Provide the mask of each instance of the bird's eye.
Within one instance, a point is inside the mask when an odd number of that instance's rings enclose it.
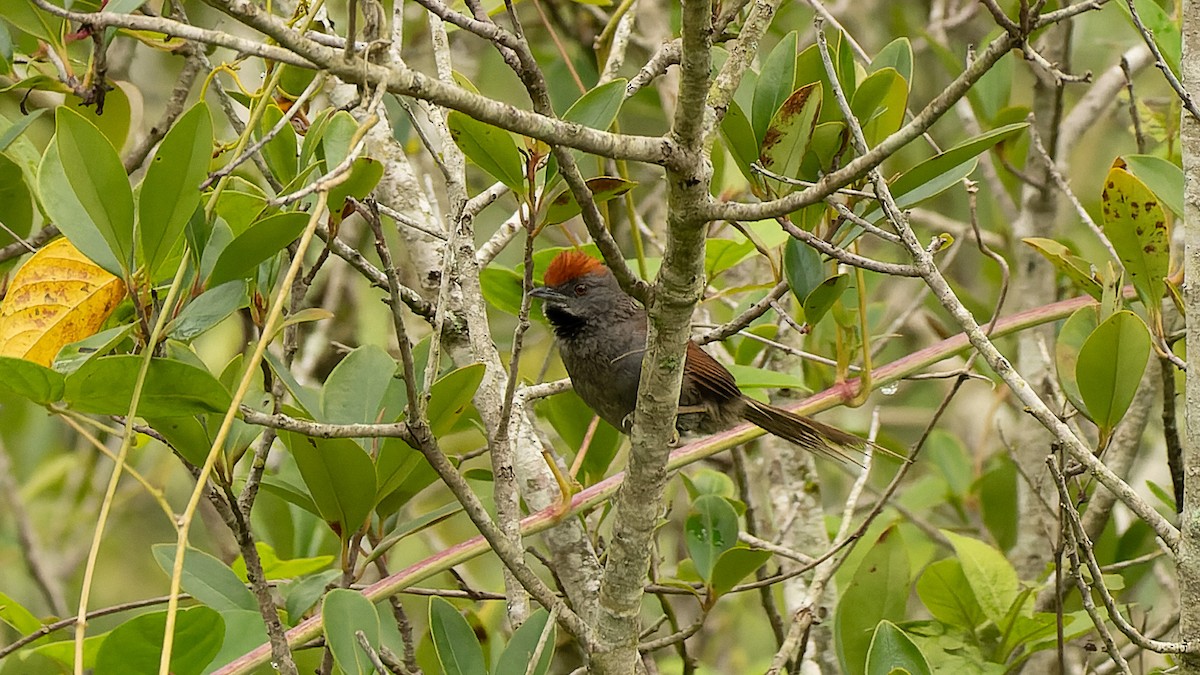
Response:
[[[582,296],[586,294],[588,289],[586,285],[581,283],[574,286],[574,292],[576,296]]]

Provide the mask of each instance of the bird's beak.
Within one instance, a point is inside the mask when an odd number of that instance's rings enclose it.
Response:
[[[533,288],[530,292],[530,296],[541,299],[548,302],[557,302],[561,303],[567,300],[567,296],[550,288],[542,286]]]

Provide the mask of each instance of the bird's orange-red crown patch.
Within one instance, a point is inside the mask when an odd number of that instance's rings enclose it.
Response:
[[[571,250],[562,252],[556,256],[548,267],[544,275],[544,285],[551,287],[558,286],[594,272],[606,272],[607,268],[598,260],[580,251]]]

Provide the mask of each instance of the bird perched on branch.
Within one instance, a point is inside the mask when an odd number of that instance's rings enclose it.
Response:
[[[544,285],[532,290],[531,295],[544,301],[544,312],[554,331],[564,364],[577,394],[595,413],[610,424],[628,434],[637,397],[647,333],[647,310],[622,290],[610,270],[598,260],[578,251],[566,251],[555,257],[544,274]],[[693,341],[688,341],[676,426],[680,432],[714,433],[731,427],[744,420],[808,450],[839,456],[842,448],[863,446],[865,439],[743,395],[729,371]]]

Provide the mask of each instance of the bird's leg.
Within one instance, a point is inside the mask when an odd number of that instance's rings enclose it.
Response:
[[[544,447],[542,451],[544,460],[554,476],[560,490],[560,499],[553,512],[553,518],[556,522],[568,513],[574,495],[583,488],[576,478],[579,473],[595,433],[600,417],[593,417],[583,440],[570,469],[565,477],[559,469],[554,457]]]
[[[578,477],[582,469],[583,464],[600,421],[599,416],[593,416],[573,462],[569,470],[570,479],[576,484],[578,484]]]
[[[553,507],[551,518],[555,523],[569,513],[573,497],[581,489],[581,485],[576,481],[563,475],[550,451],[543,447],[542,454],[544,460],[554,477],[560,491],[560,498],[558,504]],[[581,454],[585,451],[581,450]]]

